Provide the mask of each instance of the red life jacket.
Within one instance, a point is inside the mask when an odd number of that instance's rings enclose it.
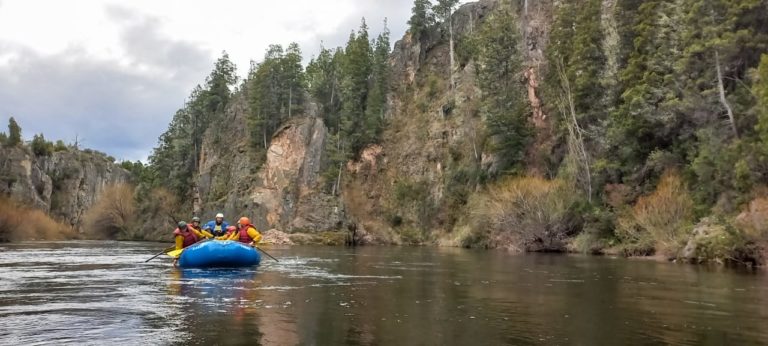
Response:
[[[238,241],[242,243],[248,244],[252,242],[253,240],[247,232],[249,228],[256,228],[251,225],[244,225],[240,228],[239,233],[239,237]]]
[[[198,239],[194,232],[189,229],[190,228],[185,228],[184,230],[180,230],[178,227],[174,232],[174,236],[182,236],[184,240],[183,239],[183,243],[182,247],[185,248],[196,243]]]

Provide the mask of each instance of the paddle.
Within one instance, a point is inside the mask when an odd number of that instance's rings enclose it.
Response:
[[[280,262],[276,258],[271,255],[264,250],[260,248],[253,242],[251,242],[250,245],[259,250],[269,257],[277,262]]]
[[[159,256],[169,251],[171,251],[175,249],[175,245],[170,247],[169,247],[163,250],[157,254],[145,261],[145,263],[146,263]]]

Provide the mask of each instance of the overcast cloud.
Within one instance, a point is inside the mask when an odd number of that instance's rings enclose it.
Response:
[[[366,17],[372,37],[381,30],[384,18],[388,18],[393,43],[404,34],[413,0],[359,0],[219,1],[91,0],[70,1],[50,0],[0,0],[0,125],[4,131],[8,117],[14,116],[22,127],[25,139],[30,139],[34,133],[44,133],[47,139],[71,142],[77,135],[84,140],[84,146],[105,152],[119,159],[145,160],[175,112],[195,85],[203,82],[222,50],[226,50],[237,65],[241,76],[247,71],[250,60],[260,60],[269,44],[296,41],[301,45],[306,60],[318,51],[321,41],[327,47],[343,46],[351,30],[358,28],[362,17]]]

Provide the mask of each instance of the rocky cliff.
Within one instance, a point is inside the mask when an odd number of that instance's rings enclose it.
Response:
[[[434,240],[450,232],[470,194],[474,193],[478,176],[494,170],[495,158],[484,149],[486,130],[479,114],[480,92],[477,86],[475,61],[458,54],[455,72],[456,87],[452,92],[448,84],[450,74],[448,32],[440,26],[435,26],[416,39],[408,34],[397,42],[390,57],[391,86],[388,97],[388,109],[382,143],[366,148],[357,161],[348,162],[342,175],[341,197],[330,195],[321,188],[321,173],[327,160],[327,130],[313,110],[291,120],[275,133],[268,150],[262,152],[249,145],[250,135],[246,126],[248,109],[245,92],[238,93],[226,112],[224,121],[208,131],[202,147],[200,172],[197,182],[204,217],[209,217],[221,210],[232,220],[241,215],[250,215],[260,228],[276,228],[289,232],[316,232],[356,229],[370,241],[390,243],[419,243]],[[537,77],[546,43],[547,2],[528,9],[520,28],[525,34],[527,73],[530,102],[540,104],[534,115],[535,121],[543,127],[546,122],[537,94]],[[469,38],[498,4],[498,0],[484,0],[461,6],[452,16],[457,52],[472,44]]]
[[[14,147],[12,148],[0,148],[0,194],[11,197],[33,207],[44,211],[58,220],[77,228],[82,224],[83,215],[94,203],[107,185],[128,182],[131,178],[129,173],[115,164],[105,155],[97,152],[73,150],[53,152],[48,156],[35,156],[28,147]]]
[[[392,88],[389,98],[388,126],[385,130],[382,143],[368,148],[357,162],[349,166],[350,177],[343,191],[344,199],[352,216],[361,222],[363,228],[381,240],[398,243],[418,243],[439,241],[449,235],[470,195],[475,193],[483,177],[494,173],[497,160],[487,147],[487,130],[479,111],[481,94],[477,81],[477,67],[470,54],[460,54],[472,48],[471,36],[499,4],[494,0],[483,0],[461,6],[452,17],[457,55],[457,65],[454,70],[456,85],[452,91],[450,86],[449,39],[447,30],[436,27],[417,39],[408,35],[396,43],[390,59],[393,76]],[[526,71],[524,77],[532,110],[531,121],[544,135],[533,148],[546,148],[548,122],[537,91],[547,37],[549,2],[544,1],[523,9],[520,19],[520,31],[523,35]],[[536,155],[532,154],[529,163],[533,174],[541,174],[543,163],[538,164]]]
[[[320,173],[325,163],[327,153],[326,148],[328,132],[321,118],[316,117],[310,110],[307,115],[297,116],[286,123],[274,134],[269,147],[265,152],[250,145],[250,135],[245,125],[247,108],[242,92],[226,111],[223,122],[208,130],[202,148],[200,170],[197,181],[201,201],[203,218],[212,218],[215,213],[222,211],[230,221],[234,222],[241,216],[249,216],[257,227],[263,230],[273,228],[293,233],[315,233],[342,229],[346,221],[345,209],[339,199],[324,192],[320,185]],[[228,134],[225,138],[220,134]]]

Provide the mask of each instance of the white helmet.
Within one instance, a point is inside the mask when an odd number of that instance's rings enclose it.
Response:
[[[217,215],[216,213],[216,218],[224,218],[224,217],[223,213],[218,213]]]

